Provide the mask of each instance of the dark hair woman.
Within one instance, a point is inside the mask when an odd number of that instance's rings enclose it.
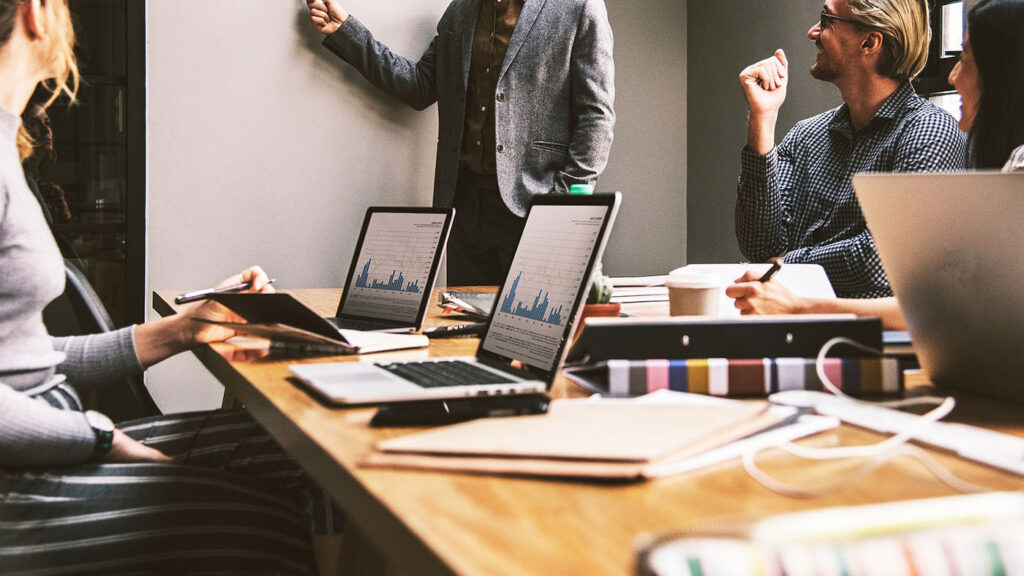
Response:
[[[971,163],[977,168],[1017,170],[1024,168],[1024,0],[983,0],[970,11],[960,60],[951,72],[949,80],[962,97],[962,111],[960,128],[970,134]]]

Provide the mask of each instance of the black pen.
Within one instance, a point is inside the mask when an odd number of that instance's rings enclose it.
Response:
[[[233,285],[219,288],[212,288],[188,292],[178,295],[175,299],[175,304],[183,304],[208,298],[215,294],[234,292],[248,289],[252,287],[252,282],[247,281]],[[267,280],[267,284],[271,284],[275,282],[274,278]]]
[[[486,328],[487,323],[471,323],[451,326],[444,326],[428,328],[423,330],[421,333],[429,338],[439,338],[479,334]]]
[[[771,258],[772,266],[759,278],[759,282],[764,283],[769,281],[781,268],[782,264],[782,260],[779,258]]]

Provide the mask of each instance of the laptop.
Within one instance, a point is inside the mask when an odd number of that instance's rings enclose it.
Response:
[[[340,329],[395,332],[410,332],[419,330],[425,317],[455,213],[453,208],[369,207],[366,213],[335,316],[326,318]]]
[[[548,390],[562,365],[573,328],[579,317],[595,264],[600,261],[620,203],[620,193],[587,196],[551,195],[534,197],[527,215],[524,229],[508,275],[498,293],[497,305],[489,320],[475,357],[448,357],[416,362],[355,362],[290,365],[291,373],[315,393],[329,402],[339,404],[358,404],[458,398],[463,397],[542,393]]]
[[[853,177],[854,188],[891,285],[905,317],[913,345],[925,374],[938,386],[1024,403],[1024,351],[1020,343],[1024,330],[1024,300],[1016,295],[1024,285],[1024,233],[1020,227],[1024,208],[1024,174],[974,172],[950,174],[861,174]]]

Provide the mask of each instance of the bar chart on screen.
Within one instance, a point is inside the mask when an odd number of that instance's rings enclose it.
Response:
[[[558,349],[557,344],[564,334],[566,324],[571,316],[582,285],[586,283],[590,262],[604,218],[604,208],[593,206],[593,215],[587,213],[587,208],[543,206],[534,208],[527,222],[506,283],[498,299],[495,317],[484,345],[489,350],[530,361],[536,365],[546,365],[553,361]]]
[[[444,215],[424,213],[378,213],[370,222],[362,248],[356,259],[357,268],[347,289],[350,293],[345,302],[345,313],[400,320],[416,316],[425,288],[429,283],[431,267],[443,231]]]

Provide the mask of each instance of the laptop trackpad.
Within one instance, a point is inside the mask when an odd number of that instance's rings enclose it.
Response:
[[[365,390],[373,390],[375,394],[387,391],[401,391],[418,390],[418,386],[390,374],[386,371],[372,364],[364,362],[346,362],[333,364],[317,364],[297,366],[294,372],[316,388],[329,395],[334,395],[350,391]]]

